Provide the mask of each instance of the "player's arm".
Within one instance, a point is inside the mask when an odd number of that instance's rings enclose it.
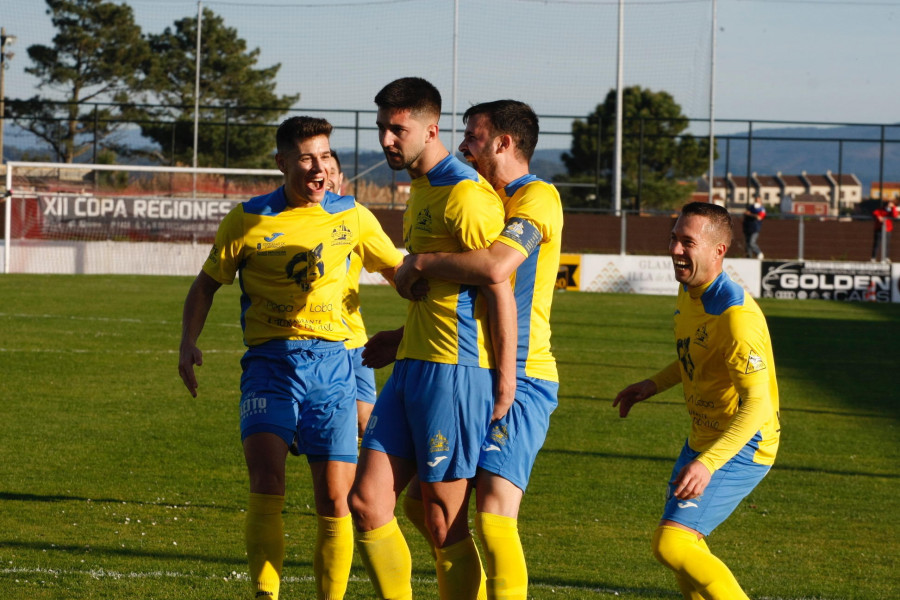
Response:
[[[363,366],[375,369],[382,368],[395,361],[404,330],[404,326],[398,329],[379,332],[372,336],[364,346],[361,356]]]
[[[427,253],[407,255],[396,277],[396,286],[400,295],[408,299],[417,299],[411,291],[414,284],[422,278],[437,278],[458,283],[483,286],[500,283],[507,280],[526,258],[523,252],[497,239],[489,247],[460,253]]]
[[[621,419],[627,417],[632,407],[636,404],[671,387],[680,382],[680,372],[679,362],[676,360],[650,378],[630,385],[619,392],[613,402],[613,407],[618,407]]]
[[[193,397],[197,396],[197,384],[194,367],[202,365],[202,353],[196,344],[205,323],[215,295],[221,284],[202,270],[194,281],[186,297],[183,309],[182,326],[182,334],[179,352],[179,373],[183,382]]]
[[[516,386],[516,371],[517,321],[515,298],[508,279],[499,283],[480,287],[488,302],[488,313],[492,344],[497,374],[497,387],[495,391],[494,408],[492,416],[492,422],[504,417],[514,401]]]

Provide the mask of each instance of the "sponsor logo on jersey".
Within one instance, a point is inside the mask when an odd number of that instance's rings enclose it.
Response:
[[[259,242],[256,246],[258,255],[263,256],[284,256],[287,252],[283,249],[286,243],[282,240],[278,239],[285,235],[280,232],[276,232],[263,237],[264,242]]]
[[[758,355],[752,352],[750,352],[748,356],[748,360],[745,372],[745,374],[749,374],[761,371],[766,369],[766,365],[762,358]]]
[[[258,397],[255,392],[250,392],[241,399],[240,408],[241,419],[243,419],[253,415],[264,414],[267,412],[267,397]]]
[[[435,460],[425,462],[430,467],[436,467],[439,463],[448,458],[447,456],[439,456],[434,459]]]
[[[481,449],[485,452],[496,451],[501,451],[501,449],[498,445],[491,444],[484,447]]]
[[[323,244],[319,244],[317,247],[311,250],[302,251],[294,255],[285,267],[285,272],[288,278],[294,280],[300,287],[304,291],[309,291],[314,281],[324,275],[324,263],[322,259]]]
[[[279,237],[285,235],[281,232],[277,232],[275,233],[274,233],[269,236],[265,236],[263,239],[267,242],[272,242]]]
[[[217,264],[219,259],[218,257],[219,251],[218,247],[214,244],[212,247],[208,256],[208,261],[214,264]]]
[[[686,501],[682,502],[677,502],[678,507],[682,509],[691,508],[699,508],[699,505],[694,502],[690,501]]]

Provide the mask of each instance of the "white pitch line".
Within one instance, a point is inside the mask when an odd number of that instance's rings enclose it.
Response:
[[[0,318],[35,319],[59,319],[75,321],[83,321],[144,324],[181,326],[181,321],[159,320],[149,320],[134,318],[127,318],[119,317],[115,318],[98,316],[78,316],[54,314],[40,314],[8,313],[0,312]],[[217,326],[233,328],[240,327],[240,323],[225,323],[221,324],[214,324]]]
[[[75,570],[65,569],[22,568],[14,567],[10,568],[0,568],[0,575],[41,576],[61,576],[80,575],[96,579],[173,579],[177,578],[231,581],[245,583],[250,579],[247,573],[238,573],[233,571],[229,574],[218,576],[214,575],[200,576],[194,573],[189,573],[170,571],[131,572],[126,573],[102,569]],[[631,590],[569,585],[555,585],[530,583],[529,587],[553,591],[560,590],[589,592],[625,598],[627,593],[637,591]],[[314,583],[314,576],[283,576],[282,583]],[[822,597],[803,597],[791,598],[776,596],[774,597],[759,597],[758,600],[839,600]],[[349,581],[356,583],[367,582],[369,578],[350,575]],[[414,581],[436,584],[436,579],[417,577]],[[673,597],[677,594],[673,591]]]

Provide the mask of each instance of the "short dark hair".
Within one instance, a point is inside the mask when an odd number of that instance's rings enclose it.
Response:
[[[381,89],[375,96],[374,100],[379,109],[400,110],[410,110],[414,117],[426,115],[439,119],[441,111],[441,97],[437,88],[424,79],[417,77],[405,77],[393,81]]]
[[[515,142],[518,149],[527,161],[531,160],[538,140],[539,128],[537,116],[531,107],[523,102],[507,99],[477,104],[468,108],[463,115],[463,124],[467,123],[469,118],[475,115],[482,114],[487,116],[491,123],[492,131],[495,135],[509,134]]]
[[[712,203],[704,202],[692,202],[683,206],[681,213],[682,216],[687,216],[694,215],[701,216],[707,219],[712,230],[716,236],[720,239],[730,248],[733,236],[733,223],[730,213],[723,207]]]
[[[330,137],[333,129],[332,125],[325,119],[306,116],[296,116],[287,119],[281,123],[276,134],[276,144],[278,152],[286,152],[291,150],[297,143],[307,139],[321,135]]]
[[[338,173],[342,173],[342,168],[340,160],[336,151],[332,149],[331,154],[331,156],[335,164],[337,165]]]

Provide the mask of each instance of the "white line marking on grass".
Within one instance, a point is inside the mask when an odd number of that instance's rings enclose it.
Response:
[[[0,348],[0,353],[8,352],[13,353],[39,353],[62,354],[120,354],[123,352],[119,349],[76,349],[72,348],[60,349],[36,348]],[[177,349],[157,350],[132,350],[128,349],[128,354],[163,354],[176,355],[180,353]],[[246,349],[237,348],[233,350],[229,349],[222,350],[218,349],[202,349],[203,354],[244,354]]]
[[[120,580],[125,579],[173,579],[177,578],[231,581],[246,583],[249,579],[248,573],[233,571],[229,574],[200,576],[191,572],[161,571],[137,572],[121,572],[104,569],[93,569],[81,570],[11,567],[0,569],[0,575],[10,575],[31,576],[38,575],[59,577],[60,576],[83,575],[97,580],[104,579]],[[529,587],[554,591],[559,590],[588,592],[619,597],[625,597],[638,590],[630,589],[598,588],[588,586],[539,584],[531,583]],[[282,583],[314,583],[314,576],[283,576]],[[773,597],[759,597],[759,600],[838,600],[818,596],[793,598],[777,596]],[[436,578],[413,577],[414,581],[436,585]],[[368,578],[350,575],[349,581],[355,583],[368,582]],[[673,590],[673,597],[678,594]]]
[[[6,313],[0,312],[0,318],[39,319],[61,319],[75,321],[88,321],[118,323],[128,323],[181,326],[181,321],[161,320],[149,320],[134,318],[125,318],[119,317],[115,318],[98,316],[78,316],[55,314],[40,314]],[[213,325],[232,328],[240,327],[240,323],[219,323]]]

